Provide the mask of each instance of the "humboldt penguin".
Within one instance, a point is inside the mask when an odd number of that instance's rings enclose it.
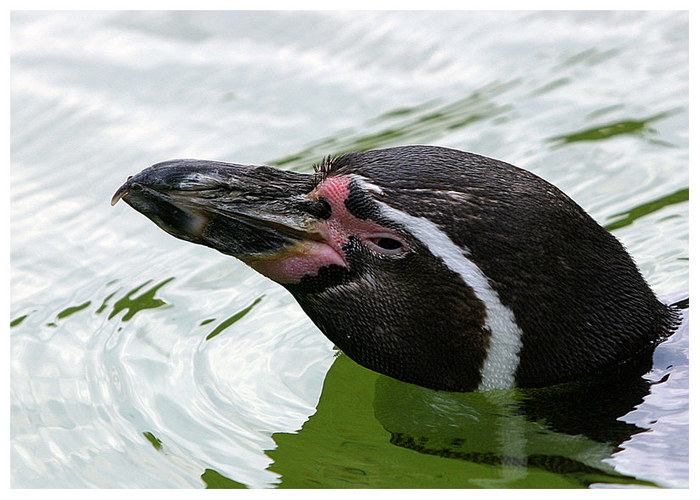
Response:
[[[363,366],[396,379],[434,389],[459,392],[553,385],[614,371],[650,354],[656,345],[674,331],[678,314],[657,299],[622,244],[558,188],[529,172],[503,162],[467,152],[432,146],[407,146],[328,157],[309,174],[268,167],[182,159],[158,163],[129,178],[114,195],[112,204],[122,199],[173,236],[207,246],[237,258],[287,289],[317,326],[342,352]]]

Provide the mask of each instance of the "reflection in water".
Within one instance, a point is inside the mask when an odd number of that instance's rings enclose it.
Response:
[[[593,66],[617,55],[618,50],[614,49],[605,49],[603,50],[594,48],[590,48],[573,55],[565,59],[561,64],[562,66],[567,67],[574,66],[578,64],[585,64],[589,66]]]
[[[156,293],[161,287],[174,280],[174,276],[161,282],[147,290],[139,296],[132,298],[133,295],[150,283],[150,280],[128,292],[124,297],[115,302],[113,309],[108,318],[111,319],[120,312],[126,309],[127,313],[122,317],[122,321],[128,321],[139,311],[161,307],[167,304],[163,300],[155,298]]]
[[[122,321],[127,321],[131,319],[140,311],[162,307],[168,304],[165,301],[155,296],[158,290],[176,278],[172,277],[158,283],[134,298],[133,296],[152,281],[149,280],[127,292],[124,296],[115,302],[107,319],[111,319],[124,310],[128,312],[122,317]],[[223,321],[207,336],[206,340],[213,338],[248,314],[254,307],[262,301],[264,294],[256,299],[248,306]],[[65,308],[56,315],[57,319],[64,319],[89,307],[93,302],[89,300],[79,305]],[[105,297],[95,313],[100,314],[106,309],[111,299],[117,294],[119,290],[115,290]],[[25,314],[9,322],[11,327],[19,326],[30,314]],[[209,318],[200,322],[200,327],[213,322],[217,318]],[[53,322],[47,326],[57,326]]]
[[[666,118],[680,111],[678,110],[672,110],[661,113],[643,119],[635,120],[623,120],[594,127],[581,131],[558,136],[548,139],[556,145],[582,141],[594,141],[606,139],[623,134],[635,134],[639,135],[650,134],[656,134],[655,130],[648,126],[652,122]]]
[[[150,432],[146,431],[147,432],[143,432],[144,437],[151,443],[156,450],[161,450],[162,448],[162,444],[161,440],[154,436],[154,434]]]
[[[331,137],[315,142],[293,155],[271,162],[271,165],[293,170],[303,170],[308,169],[312,161],[319,160],[331,151],[336,155],[356,151],[365,151],[384,148],[404,144],[415,144],[428,143],[442,136],[476,122],[501,115],[510,109],[510,106],[498,103],[495,98],[518,85],[518,80],[505,83],[495,83],[473,91],[466,97],[446,103],[435,100],[415,106],[396,109],[378,116],[359,131],[348,130],[339,132]]]
[[[613,221],[604,226],[606,230],[612,230],[632,224],[637,219],[644,216],[659,210],[669,205],[685,202],[689,201],[689,188],[684,188],[675,192],[645,203],[639,205],[625,212],[620,213],[613,215]]]
[[[18,317],[10,322],[10,327],[14,327],[20,325],[29,315],[30,314],[25,314]]]
[[[90,306],[91,300],[77,306],[67,308],[62,311],[58,313],[57,318],[61,319],[65,318]]]
[[[240,483],[221,475],[221,474],[212,469],[206,469],[201,478],[209,489],[244,489],[247,487]]]
[[[264,295],[259,297],[252,303],[249,306],[230,317],[225,320],[212,331],[206,338],[207,341],[214,337],[233,324],[241,319],[247,314],[263,299]],[[211,320],[206,320],[201,323],[200,326],[207,324],[215,320],[213,319]]]
[[[156,292],[164,286],[176,278],[171,277],[155,285],[136,297],[131,297],[136,293],[148,285],[152,280],[149,280],[128,292],[125,296],[116,301],[107,319],[111,319],[122,311],[126,310],[128,312],[122,317],[122,321],[127,321],[131,319],[139,312],[143,310],[158,308],[168,304],[161,299],[155,297]],[[56,314],[57,321],[64,319],[86,309],[93,303],[90,299],[78,305],[67,307]],[[107,295],[102,301],[100,306],[95,310],[95,314],[100,314],[107,308],[110,301],[120,290],[116,290]],[[31,313],[27,313],[18,317],[10,322],[10,327],[15,327],[20,325]],[[56,326],[56,322],[51,322],[46,326]],[[114,281],[107,284],[109,285],[114,283]]]
[[[649,391],[649,383],[638,375],[627,375],[589,383],[532,390],[500,391],[481,393],[460,394],[431,391],[383,377],[378,378],[374,404],[377,418],[390,434],[392,444],[430,455],[496,466],[500,469],[501,478],[478,481],[480,486],[507,486],[511,481],[524,479],[532,468],[565,475],[583,487],[597,482],[652,485],[618,473],[604,460],[620,449],[618,445],[646,429],[617,420],[640,404]]]
[[[57,314],[57,319],[64,319],[69,316],[78,312],[90,306],[91,302],[92,301],[88,301],[84,303],[77,306],[72,306],[67,308],[63,310]],[[53,322],[49,322],[46,326],[56,327],[57,323]]]
[[[328,374],[317,412],[297,434],[278,433],[274,436],[279,448],[267,452],[275,462],[269,468],[282,475],[280,487],[401,487],[402,478],[421,479],[434,487],[585,487],[594,483],[655,485],[618,472],[606,461],[620,449],[621,443],[648,429],[619,419],[641,404],[653,383],[638,375],[649,370],[651,359],[634,368],[611,377],[547,388],[462,394],[434,391],[379,375],[360,367],[345,356],[339,356]]]

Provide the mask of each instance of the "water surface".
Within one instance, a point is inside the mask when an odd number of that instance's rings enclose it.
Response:
[[[169,12],[16,12],[12,14],[11,245],[11,471],[13,487],[587,487],[619,484],[682,487],[688,483],[687,329],[660,346],[650,374],[605,385],[567,389],[451,395],[402,384],[361,368],[336,351],[304,315],[288,292],[229,257],[171,238],[123,203],[110,208],[109,198],[126,177],[160,160],[189,157],[278,166],[305,171],[327,154],[424,142],[475,152],[525,167],[562,188],[623,242],[654,290],[670,300],[684,298],[688,281],[688,16],[678,12],[566,12]]]

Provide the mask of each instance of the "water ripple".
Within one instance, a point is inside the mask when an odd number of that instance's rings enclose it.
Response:
[[[661,293],[687,290],[688,278],[688,188],[688,73],[687,14],[678,12],[192,12],[12,12],[11,97],[11,474],[13,487],[291,487],[320,472],[330,474],[312,486],[492,486],[498,484],[580,486],[591,480],[572,480],[564,469],[589,463],[581,456],[534,468],[526,473],[493,461],[493,450],[480,450],[480,463],[420,453],[434,449],[391,428],[406,421],[375,411],[375,402],[400,408],[401,399],[381,399],[382,384],[375,384],[376,375],[340,359],[287,292],[231,258],[169,238],[124,205],[108,205],[115,188],[129,175],[157,161],[177,157],[196,157],[255,164],[265,162],[305,171],[326,155],[414,142],[431,142],[499,158],[529,169],[560,186],[623,241],[654,288]],[[687,425],[685,371],[662,368],[654,377],[670,374],[626,419],[648,429],[611,458],[616,467],[666,485],[681,485],[688,472],[684,450],[667,444],[683,442],[683,425]],[[509,434],[518,437],[511,448],[528,445],[593,451],[596,459],[608,448],[513,417],[495,442],[481,429],[485,445],[502,446]],[[452,451],[467,457],[466,445],[451,443]],[[658,362],[680,359],[672,350]],[[479,399],[476,409],[494,409]]]

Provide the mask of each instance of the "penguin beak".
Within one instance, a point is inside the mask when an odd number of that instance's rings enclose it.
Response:
[[[323,219],[330,215],[328,205],[323,201],[312,199],[307,196],[315,187],[314,174],[304,174],[262,166],[249,166],[198,160],[174,160],[154,165],[131,177],[117,190],[112,199],[112,205],[122,200],[147,217],[168,233],[180,239],[207,246],[242,260],[269,277],[282,283],[298,281],[310,262],[318,261],[312,267],[324,260],[340,265],[345,265],[344,259],[336,249],[329,248],[321,228]]]

